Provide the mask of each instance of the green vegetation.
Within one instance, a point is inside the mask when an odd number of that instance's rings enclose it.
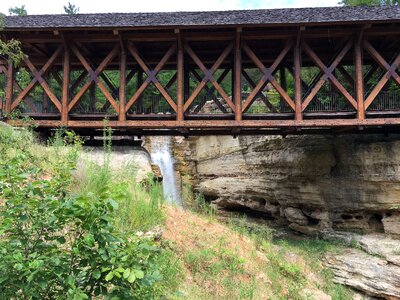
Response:
[[[172,275],[179,270],[173,267],[173,256],[151,238],[137,236],[131,229],[140,229],[139,222],[133,226],[115,222],[120,203],[133,202],[133,198],[127,199],[129,186],[121,184],[118,189],[113,190],[112,181],[107,181],[108,165],[104,165],[99,169],[92,169],[86,174],[90,178],[91,185],[77,192],[72,189],[76,183],[72,175],[80,153],[80,142],[70,131],[64,135],[58,132],[47,148],[36,144],[32,133],[25,130],[17,131],[9,127],[0,127],[0,202],[0,267],[2,271],[0,278],[0,291],[1,299],[85,299],[103,297],[115,299],[157,299],[174,287],[172,277],[165,281],[164,273]],[[160,207],[150,202],[156,212]],[[151,224],[146,223],[143,230]]]
[[[150,178],[141,184],[133,182],[136,170],[133,165],[120,170],[111,170],[110,165],[110,131],[105,132],[104,163],[100,165],[85,161],[81,153],[81,140],[70,131],[58,130],[47,145],[40,144],[29,130],[0,126],[0,250],[0,299],[242,299],[313,299],[307,293],[315,290],[322,291],[336,299],[349,299],[352,293],[342,286],[332,283],[332,273],[322,267],[321,260],[326,253],[342,251],[343,245],[319,240],[304,240],[285,238],[276,239],[274,230],[265,225],[254,224],[245,218],[230,218],[227,224],[221,223],[213,208],[199,195],[192,200],[194,213],[163,205],[161,187]],[[161,238],[159,228],[163,231]]]
[[[64,10],[66,14],[71,15],[73,15],[78,14],[79,10],[79,7],[75,6],[77,5],[71,4],[69,1],[68,4],[64,6]]]
[[[10,15],[21,16],[27,16],[28,14],[27,10],[26,9],[25,5],[21,5],[20,7],[13,7],[9,8],[9,13]]]

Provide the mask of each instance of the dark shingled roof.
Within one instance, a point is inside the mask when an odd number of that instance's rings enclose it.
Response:
[[[73,15],[31,15],[22,17],[12,16],[7,16],[5,29],[41,29],[72,28],[132,28],[136,27],[195,26],[223,25],[227,26],[236,25],[273,25],[296,24],[349,22],[353,23],[378,22],[400,22],[400,7],[392,6],[377,6],[375,7],[347,7],[301,8],[256,10],[219,11],[197,12],[134,13],[83,14]]]

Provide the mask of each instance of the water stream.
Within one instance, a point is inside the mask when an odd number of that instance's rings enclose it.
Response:
[[[151,138],[151,158],[152,162],[160,167],[161,172],[163,176],[163,192],[167,202],[172,203],[182,208],[182,200],[180,196],[179,190],[177,186],[174,167],[174,161],[173,156],[171,152],[171,137],[167,136],[157,136]]]

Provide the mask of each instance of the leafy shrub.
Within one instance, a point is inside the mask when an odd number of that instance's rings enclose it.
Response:
[[[59,148],[59,157],[52,176],[48,178],[39,163],[35,162],[36,156],[31,150],[30,144],[22,141],[9,129],[0,129],[0,139],[6,143],[0,146],[0,154],[7,153],[7,156],[0,156],[0,270],[0,299],[87,299],[95,297],[115,299],[147,299],[158,298],[163,291],[158,284],[162,279],[158,264],[162,250],[154,241],[119,232],[115,228],[113,221],[118,204],[111,196],[110,187],[106,185],[95,193],[89,192],[74,196],[69,196],[68,189],[71,182],[71,171],[75,166],[79,147]],[[61,145],[59,136],[53,144],[56,150]],[[16,139],[9,141],[11,137]]]

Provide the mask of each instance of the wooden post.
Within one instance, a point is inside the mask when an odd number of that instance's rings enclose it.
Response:
[[[188,57],[184,58],[184,62],[183,81],[183,86],[184,100],[185,102],[190,95],[190,62]]]
[[[234,89],[233,95],[235,106],[235,120],[237,121],[241,121],[242,119],[242,108],[241,106],[242,102],[241,95],[241,77],[242,69],[241,71],[242,66],[241,43],[241,35],[242,29],[240,26],[236,31],[235,49],[234,60],[234,82],[233,91]]]
[[[7,77],[6,90],[5,101],[6,99],[5,106],[5,112],[7,113],[11,113],[11,106],[13,98],[13,94],[14,74],[14,67],[12,62],[10,60],[8,63]]]
[[[362,33],[360,33],[357,38],[355,44],[355,73],[356,77],[355,84],[356,93],[357,107],[357,118],[360,120],[364,120],[365,118],[364,92],[364,88],[363,73],[362,69],[363,65],[362,58]]]
[[[139,97],[137,102],[136,103],[136,113],[140,114],[143,113],[143,100],[142,93]],[[137,90],[143,83],[143,70],[139,67],[137,75]]]
[[[287,87],[286,76],[285,67],[283,66],[281,66],[279,70],[280,79],[280,83],[284,91],[285,90],[287,93]],[[281,112],[283,112],[284,103],[284,99],[281,95],[280,100],[280,104]]]
[[[301,28],[298,32],[294,49],[294,63],[295,85],[295,120],[297,121],[301,121],[302,119],[302,105],[301,101],[302,99],[301,78]]]
[[[89,92],[89,112],[95,112],[96,108],[95,104],[96,102],[96,85],[93,83],[92,82]]]
[[[61,122],[63,125],[67,125],[68,121],[68,110],[69,88],[69,84],[71,71],[70,54],[69,49],[64,44],[64,53],[63,74],[63,85],[62,89],[61,110]]]
[[[175,32],[178,34],[177,40],[178,38],[178,44],[177,65],[177,120],[178,122],[182,122],[184,118],[183,108],[184,102],[184,86],[183,88],[184,82],[184,61],[183,48],[182,41],[179,29]]]
[[[125,47],[121,39],[120,64],[120,77],[119,98],[119,112],[118,117],[119,121],[125,121],[126,119],[125,109],[126,101],[126,64],[127,56]]]

